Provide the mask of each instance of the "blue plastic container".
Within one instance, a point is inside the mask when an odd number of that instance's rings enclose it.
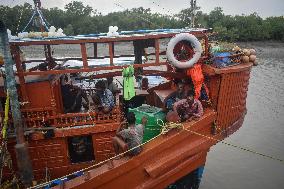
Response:
[[[229,52],[221,52],[219,53],[214,53],[214,60],[213,65],[218,68],[226,67],[231,65],[232,63],[230,56],[233,54]]]

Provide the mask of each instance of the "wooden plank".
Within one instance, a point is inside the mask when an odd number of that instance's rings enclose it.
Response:
[[[128,65],[125,65],[121,66],[109,66],[101,67],[87,68],[75,69],[57,70],[40,71],[24,72],[23,74],[24,76],[29,75],[43,75],[58,74],[71,73],[86,72],[90,72],[106,70],[122,69],[128,67]],[[133,67],[136,68],[148,67],[155,66],[159,66],[166,65],[169,63],[165,62],[161,62],[158,64],[154,63],[140,64],[134,64]]]
[[[109,49],[110,61],[110,65],[113,66],[114,66],[114,62],[113,64],[114,60],[113,62],[114,54],[114,42],[109,42],[108,45],[109,45]]]
[[[94,52],[94,56],[92,57],[97,58],[98,56],[98,47],[97,43],[93,43],[94,50],[93,48]]]
[[[160,55],[159,57],[159,55],[160,51],[159,53],[160,49],[159,44],[159,39],[155,39],[155,59],[156,57],[155,61],[157,65],[159,62]]]
[[[86,47],[85,43],[82,43],[80,44],[81,48],[81,52],[83,64],[83,68],[87,69],[88,67],[87,56]]]
[[[24,102],[28,102],[29,100],[26,88],[25,80],[24,75],[24,71],[22,67],[22,61],[21,63],[20,53],[17,47],[15,46],[11,46],[12,55],[13,54],[15,55],[14,60],[16,64],[17,72],[17,74],[19,78],[19,83],[21,94],[21,100]],[[24,107],[30,106],[29,105],[29,104],[24,105]]]

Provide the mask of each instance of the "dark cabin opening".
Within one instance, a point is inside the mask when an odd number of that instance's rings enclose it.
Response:
[[[95,160],[93,145],[92,136],[88,135],[90,136],[80,136],[72,137],[68,138],[68,142],[69,154],[71,163],[78,163],[91,161]]]

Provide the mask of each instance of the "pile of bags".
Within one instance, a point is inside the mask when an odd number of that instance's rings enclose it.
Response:
[[[26,38],[33,38],[50,37],[61,37],[66,36],[63,32],[63,31],[60,27],[56,32],[56,28],[53,26],[50,27],[48,32],[24,32],[18,33],[18,37],[19,39]],[[13,36],[9,37],[9,39],[14,39],[15,37],[16,36]],[[8,34],[9,36],[9,33]]]
[[[119,36],[119,33],[116,31],[118,31],[118,27],[116,26],[109,26],[109,30],[107,34],[108,37],[115,37]]]

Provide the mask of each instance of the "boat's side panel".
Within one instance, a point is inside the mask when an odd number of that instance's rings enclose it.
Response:
[[[115,133],[116,132],[103,132],[101,133],[97,133],[97,134],[92,136],[93,140],[93,145],[96,159],[98,162],[109,158],[115,155],[112,143],[112,137],[114,137]]]
[[[52,89],[53,98],[51,99],[52,103],[52,106],[55,106],[57,111],[57,113],[64,113],[63,108],[62,94],[61,91],[61,85],[58,81],[57,83],[51,83]]]
[[[237,72],[222,74],[221,77],[221,81],[219,95],[218,99],[217,112],[218,113],[217,120],[217,126],[223,130],[229,127],[240,118],[241,118],[244,113],[246,113],[246,100],[249,81],[250,73],[250,68],[248,68],[248,69]]]
[[[53,178],[59,176],[64,172],[62,171],[59,172],[54,170],[58,169],[62,169],[62,167],[67,167],[69,164],[66,140],[63,138],[53,138],[55,139],[50,139],[35,141],[33,141],[29,143],[29,147],[30,157],[32,161],[32,165],[34,170],[34,174],[37,180],[38,179],[44,179],[46,175],[45,176],[46,171],[48,171],[50,175],[49,176]]]
[[[219,75],[213,75],[215,76],[210,76],[209,81],[207,84],[208,86],[210,99],[212,104],[212,107],[216,110],[217,110],[217,106],[219,93],[221,80],[221,76]]]
[[[35,179],[38,180],[52,179],[60,177],[89,166],[94,163],[102,161],[114,155],[114,150],[112,144],[112,138],[115,134],[114,130],[109,132],[89,133],[91,134],[85,133],[83,136],[91,135],[92,139],[92,143],[94,155],[94,161],[89,162],[73,163],[71,162],[69,149],[68,146],[68,140],[71,136],[66,136],[54,137],[49,139],[45,139],[41,137],[34,138],[38,140],[29,140],[28,145],[29,152],[32,163],[34,174]],[[10,140],[8,144],[10,153],[13,158],[13,162],[16,162],[15,155],[14,147],[15,143],[14,140]],[[3,174],[9,176],[9,170],[5,170]],[[12,167],[17,170],[16,164]],[[72,136],[76,136],[75,132]]]
[[[51,90],[51,86],[49,81],[42,81],[40,82],[28,83],[26,84],[26,88],[28,96],[29,103],[28,106],[30,108],[35,108],[50,107],[52,106],[51,101],[52,97],[53,98]]]

